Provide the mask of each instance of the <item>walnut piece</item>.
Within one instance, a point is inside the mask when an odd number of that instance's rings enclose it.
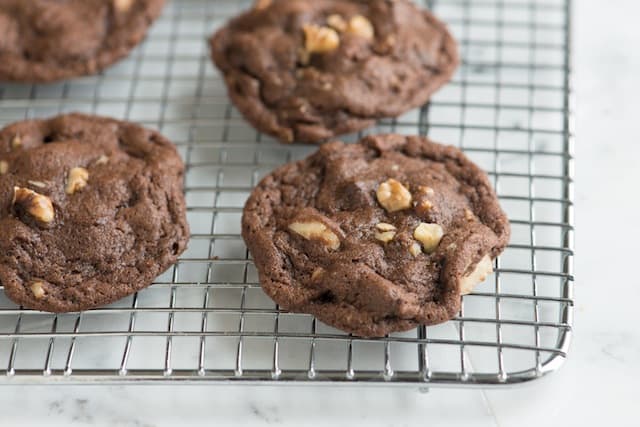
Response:
[[[133,4],[134,0],[113,0],[115,9],[119,12],[122,13],[128,12]]]
[[[375,32],[374,28],[372,24],[368,19],[361,15],[357,15],[352,17],[349,22],[345,32],[351,34],[370,40],[374,39]]]
[[[13,204],[22,208],[23,210],[36,219],[44,223],[51,223],[55,217],[55,212],[51,200],[47,197],[29,189],[18,187],[14,187],[14,193]]]
[[[408,189],[404,187],[401,183],[394,179],[389,179],[378,186],[377,195],[378,202],[389,212],[394,212],[409,208],[411,208],[412,196]]]
[[[35,187],[43,189],[47,187],[47,185],[43,182],[42,181],[28,180],[27,183],[32,186]]]
[[[311,277],[312,282],[316,282],[317,281],[324,275],[325,271],[322,267],[319,267],[315,269],[312,274]]]
[[[333,29],[329,27],[322,27],[315,25],[304,25],[303,30],[305,34],[305,49],[309,54],[318,53],[327,53],[337,49],[340,43],[340,39],[338,33]]]
[[[435,195],[435,191],[431,187],[425,186],[418,186],[418,193],[423,196],[425,196],[428,198],[423,198],[416,206],[416,212],[420,215],[425,215],[435,207],[432,201],[428,199],[433,197]]]
[[[308,65],[310,60],[311,55],[305,48],[301,47],[298,50],[298,61],[304,66]],[[303,77],[302,70],[298,69],[296,73],[300,72],[300,74],[296,76],[299,78],[299,79]]]
[[[343,32],[347,30],[348,24],[346,20],[340,15],[338,14],[333,14],[327,17],[327,24],[334,29],[340,32]]]
[[[475,220],[475,215],[470,209],[466,208],[464,210],[465,219],[468,221],[472,221]]]
[[[86,187],[89,177],[89,173],[85,168],[79,167],[75,167],[70,170],[68,175],[67,184],[65,190],[66,194],[70,195]]]
[[[95,162],[94,165],[103,165],[108,163],[110,158],[105,155],[101,155]]]
[[[270,6],[272,4],[272,0],[256,0],[253,7],[256,10],[263,10]]]
[[[336,250],[340,247],[340,241],[337,235],[326,226],[320,222],[315,221],[303,222],[296,221],[290,224],[288,228],[295,233],[298,234],[308,240],[318,240],[325,244],[329,249]]]
[[[392,224],[380,222],[376,226],[377,231],[374,236],[378,240],[387,243],[391,241],[395,238],[397,228]]]
[[[426,253],[430,253],[434,251],[438,246],[444,234],[443,229],[440,225],[436,224],[421,223],[414,231],[414,238],[421,243],[423,248]]]
[[[21,148],[22,146],[23,145],[21,136],[18,134],[16,134],[13,138],[11,142],[11,147],[13,150]]]
[[[396,232],[394,231],[384,231],[386,232],[381,232],[375,233],[375,237],[376,239],[385,243],[392,241],[396,234]]]
[[[338,14],[333,14],[327,17],[327,24],[338,32],[350,34],[370,40],[374,39],[375,31],[373,25],[367,18],[361,15],[357,15],[353,17],[348,21],[345,18]]]
[[[36,299],[42,299],[45,295],[44,284],[45,283],[39,280],[35,280],[31,282],[29,286],[33,294]]]
[[[416,207],[416,212],[419,214],[425,214],[431,210],[433,209],[433,203],[428,200],[423,200],[417,204]]]
[[[488,276],[493,272],[493,263],[491,258],[489,255],[485,255],[478,263],[473,271],[461,278],[459,282],[460,295],[466,295],[472,292],[477,285],[485,281]]]
[[[387,223],[378,223],[376,226],[376,228],[380,231],[395,231],[397,230],[395,226],[391,224]]]
[[[7,173],[9,169],[9,165],[8,162],[2,160],[1,162],[0,160],[0,175],[3,175]]]
[[[416,243],[413,243],[409,248],[409,253],[414,257],[416,257],[422,253],[422,250],[420,244]]]
[[[433,197],[435,194],[435,190],[434,192],[433,188],[426,186],[419,186],[418,188],[419,192],[424,194],[430,197]]]

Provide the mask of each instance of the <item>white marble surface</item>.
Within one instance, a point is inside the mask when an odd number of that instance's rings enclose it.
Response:
[[[297,426],[314,421],[319,425],[401,426],[405,425],[456,426],[585,426],[598,425],[625,426],[638,425],[636,406],[638,401],[637,384],[640,379],[640,333],[636,322],[640,295],[638,279],[628,273],[635,264],[640,225],[636,218],[640,206],[636,198],[640,172],[636,162],[640,155],[640,127],[638,121],[640,82],[640,57],[634,50],[640,43],[640,31],[636,22],[640,7],[636,0],[611,0],[605,4],[592,0],[580,0],[576,2],[576,89],[578,97],[577,122],[578,126],[576,207],[577,217],[576,298],[577,302],[575,335],[568,362],[558,373],[522,388],[496,391],[435,389],[424,395],[414,390],[359,388],[274,388],[190,386],[99,387],[95,386],[25,387],[0,387],[0,426],[56,426],[79,425],[104,426],[251,425],[279,424]]]

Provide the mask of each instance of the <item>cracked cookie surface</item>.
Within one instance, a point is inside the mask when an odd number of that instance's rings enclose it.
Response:
[[[462,294],[469,293],[492,272],[492,262],[507,245],[510,233],[510,226],[486,175],[458,149],[432,142],[426,138],[395,135],[378,135],[364,138],[359,144],[327,143],[307,159],[285,165],[263,179],[250,196],[244,209],[242,235],[254,258],[263,290],[285,310],[313,314],[327,324],[361,336],[382,336],[390,332],[407,330],[421,324],[429,325],[447,321],[458,313]]]
[[[59,312],[79,311],[105,305],[144,288],[176,261],[186,247],[189,234],[182,186],[184,166],[174,146],[158,133],[133,124],[95,116],[68,114],[45,120],[31,120],[11,124],[0,131],[0,163],[5,165],[0,172],[0,283],[11,300],[26,307],[44,311]]]
[[[458,56],[455,42],[443,23],[426,10],[421,10],[408,0],[267,0],[256,2],[254,8],[232,20],[211,38],[211,48],[213,59],[225,78],[230,98],[248,121],[258,129],[285,142],[320,142],[338,135],[362,129],[373,124],[377,119],[396,116],[425,103],[436,90],[449,81],[458,64]]]
[[[149,27],[160,14],[165,0],[0,0],[0,81],[47,82],[97,73],[125,56],[143,40]]]

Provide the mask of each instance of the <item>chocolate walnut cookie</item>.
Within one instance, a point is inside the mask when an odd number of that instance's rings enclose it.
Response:
[[[47,120],[33,120],[16,123],[0,130],[0,284],[9,298],[25,307],[52,312],[79,311],[107,304],[144,288],[172,264],[185,249],[189,235],[182,185],[184,166],[174,146],[157,132],[144,129],[134,124],[93,116],[70,114]]]
[[[456,315],[460,307],[460,296],[470,292],[492,272],[492,261],[507,245],[510,233],[509,223],[485,174],[456,148],[436,144],[424,138],[395,135],[381,135],[364,138],[359,144],[328,143],[307,159],[283,166],[264,179],[253,192],[244,209],[242,235],[255,260],[262,286],[266,293],[286,310],[313,314],[325,323],[361,336],[382,336],[390,332],[408,330],[420,324],[429,325],[445,321]]]
[[[455,42],[443,23],[427,11],[418,9],[410,0],[259,0],[251,10],[235,18],[211,38],[211,48],[214,62],[223,73],[231,99],[248,121],[261,131],[275,136],[284,142],[320,142],[337,135],[362,129],[371,125],[378,119],[397,116],[426,102],[434,92],[450,79],[458,64],[458,56]]]
[[[126,55],[141,42],[150,26],[159,15],[164,4],[163,0],[0,0],[0,81],[48,82],[73,77],[97,73]]]

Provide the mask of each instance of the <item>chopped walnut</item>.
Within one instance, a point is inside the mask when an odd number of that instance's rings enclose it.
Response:
[[[4,161],[0,161],[0,175],[3,175],[7,173],[9,169],[9,165],[8,162]]]
[[[374,38],[375,32],[374,28],[372,24],[368,19],[361,15],[357,15],[352,17],[349,22],[345,32],[351,34],[370,40]]]
[[[416,212],[420,215],[425,215],[429,213],[434,207],[434,205],[432,201],[426,198],[422,198],[416,205]],[[430,187],[426,186],[418,186],[418,194],[425,196],[429,198],[433,197],[435,194],[434,190]]]
[[[256,10],[263,10],[270,6],[272,4],[272,0],[256,0],[253,7]]]
[[[42,181],[28,180],[27,183],[32,186],[35,187],[43,189],[47,187],[47,185],[43,182]]]
[[[421,223],[414,231],[414,238],[421,243],[423,248],[426,253],[430,253],[434,251],[438,246],[444,234],[443,229],[440,225],[436,224]]]
[[[384,47],[388,49],[392,48],[396,43],[396,40],[395,35],[391,34],[389,34],[384,41]]]
[[[391,241],[395,238],[397,228],[393,225],[388,223],[378,223],[376,226],[377,231],[374,236],[378,240],[387,243]]]
[[[318,281],[323,275],[324,275],[325,271],[322,267],[317,267],[313,272],[311,276],[311,280],[314,282]]]
[[[399,182],[394,179],[389,179],[378,186],[377,195],[378,202],[389,212],[394,212],[409,208],[411,208],[412,196],[408,189]]]
[[[465,219],[468,221],[472,221],[475,220],[475,215],[470,209],[466,208],[464,210]]]
[[[23,210],[36,219],[44,223],[51,223],[55,217],[55,212],[51,200],[47,197],[36,192],[26,188],[14,187],[14,193],[13,204],[22,208]]]
[[[388,223],[387,223],[378,223],[376,226],[376,228],[380,231],[394,231],[398,229],[393,225]]]
[[[35,280],[31,282],[29,286],[33,294],[36,299],[42,299],[45,295],[44,284],[45,283],[39,280]]]
[[[298,50],[298,60],[301,64],[305,66],[309,64],[310,59],[311,55],[305,48],[300,47]],[[302,78],[303,74],[302,75],[302,70],[297,70],[297,74],[299,72],[301,73],[297,75],[298,78]]]
[[[97,165],[103,165],[108,163],[109,161],[109,157],[105,155],[101,155],[95,162],[94,164]]]
[[[391,54],[396,43],[396,38],[392,33],[382,39],[378,38],[377,43],[374,44],[373,49],[377,54],[383,55],[387,55]]]
[[[490,256],[486,255],[479,261],[474,270],[462,277],[459,282],[460,295],[466,295],[472,292],[477,285],[485,281],[488,276],[493,272],[493,263]]]
[[[424,194],[430,197],[433,197],[435,194],[435,190],[434,192],[433,188],[426,186],[419,186],[418,188],[419,192]]]
[[[326,226],[320,222],[315,221],[301,222],[296,221],[290,224],[288,228],[292,231],[308,240],[319,240],[329,248],[336,251],[340,246],[340,241],[337,235]]]
[[[422,253],[422,250],[420,244],[416,243],[413,243],[409,248],[409,250],[410,254],[414,257],[416,257]]]
[[[393,240],[397,232],[393,231],[384,231],[386,232],[381,232],[375,233],[375,238],[380,241],[387,243]]]
[[[71,169],[68,175],[67,184],[65,190],[66,194],[71,195],[84,188],[87,184],[89,178],[89,174],[87,169],[80,167],[76,167]]]
[[[333,14],[327,17],[327,24],[334,29],[340,32],[343,32],[347,30],[348,24],[346,20],[340,15],[338,14]]]
[[[327,17],[327,24],[338,32],[350,34],[370,40],[374,38],[375,32],[373,25],[367,18],[361,15],[356,15],[347,21],[345,18],[338,14],[333,14]]]
[[[433,209],[433,204],[431,201],[427,200],[423,200],[416,205],[416,209],[419,214],[423,214]]]
[[[18,134],[16,134],[13,138],[11,142],[11,148],[15,150],[21,148],[23,144],[21,136]]]
[[[337,49],[340,43],[340,39],[338,34],[334,29],[327,27],[322,27],[315,25],[306,25],[302,27],[305,34],[305,49],[309,54],[318,53],[327,53]]]
[[[122,13],[128,12],[131,8],[133,4],[134,0],[113,0],[115,9],[119,12]]]

